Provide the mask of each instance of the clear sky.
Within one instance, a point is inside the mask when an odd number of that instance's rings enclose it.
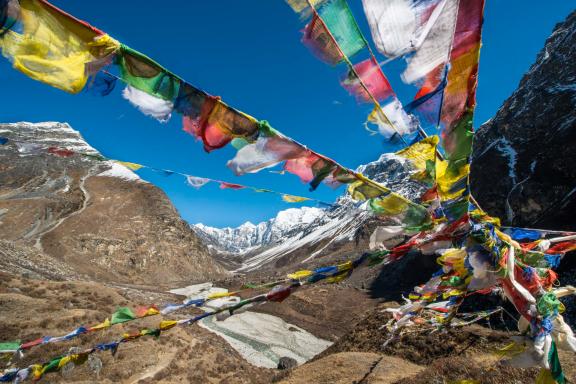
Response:
[[[127,45],[150,56],[191,83],[215,95],[219,95],[229,104],[259,119],[265,119],[282,132],[349,167],[353,167],[377,159],[384,149],[381,139],[370,135],[362,128],[370,106],[359,106],[337,82],[345,69],[331,67],[313,57],[300,42],[301,21],[282,0],[205,1],[175,0],[152,2],[137,0],[110,0],[88,1],[53,0],[54,4],[101,29]],[[312,194],[295,176],[274,174],[266,171],[237,178],[224,165],[235,153],[229,148],[207,154],[193,138],[182,132],[179,115],[164,125],[142,114],[120,96],[120,85],[113,94],[102,98],[87,94],[71,95],[32,80],[11,69],[3,58],[0,62],[0,122],[33,121],[65,121],[81,132],[90,144],[108,157],[219,179],[331,201],[344,190],[333,191],[324,185]],[[556,23],[562,21],[574,8],[574,1],[549,0],[544,4],[535,0],[487,0],[480,67],[476,127],[491,117],[517,86],[522,76],[532,63]],[[199,191],[187,186],[179,176],[166,177],[139,170],[142,177],[163,189],[186,220],[216,226],[235,226],[247,221],[258,222],[274,216],[277,211],[299,205],[283,203],[277,196],[246,191],[219,190],[216,185],[208,185]],[[402,85],[398,78],[401,61],[383,68],[404,103],[410,101],[412,89]],[[369,36],[360,0],[348,0],[365,34]]]

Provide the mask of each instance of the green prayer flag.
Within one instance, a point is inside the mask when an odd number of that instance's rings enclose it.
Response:
[[[0,351],[14,351],[19,349],[20,345],[21,345],[20,340],[16,340],[18,341],[6,342],[0,343]]]
[[[549,359],[550,369],[552,376],[558,384],[563,384],[566,382],[565,378],[560,362],[558,355],[556,344],[557,343],[553,342],[549,354]]]
[[[351,57],[367,46],[366,42],[345,0],[330,0],[321,6],[318,13],[325,24],[329,32],[334,38],[342,51],[347,57]]]
[[[117,57],[116,63],[119,67],[122,80],[131,86],[156,97],[166,100],[174,100],[178,95],[180,84],[180,80],[173,74],[145,55],[132,49],[122,44],[120,51]]]
[[[136,316],[129,307],[119,307],[113,314],[111,320],[111,324],[117,324],[125,322],[132,320],[136,318]]]

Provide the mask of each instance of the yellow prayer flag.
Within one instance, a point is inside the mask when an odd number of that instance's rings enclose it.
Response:
[[[395,216],[400,214],[404,212],[408,207],[408,203],[396,195],[391,194],[375,199],[371,200],[371,207],[377,214],[385,216]]]
[[[299,280],[310,276],[314,273],[312,271],[308,270],[302,270],[287,275],[288,279]]]
[[[136,171],[144,167],[142,165],[135,163],[130,162],[118,161],[116,159],[115,163],[122,165],[134,171]]]
[[[151,316],[156,315],[160,313],[159,310],[153,307],[149,307],[143,315],[142,317]]]
[[[426,170],[426,165],[427,161],[434,161],[436,157],[436,147],[439,141],[438,136],[434,135],[435,136],[430,136],[397,152],[396,155],[410,160],[416,169],[420,171]]]
[[[159,326],[160,330],[166,330],[172,328],[177,325],[178,321],[172,320],[163,320],[165,321],[161,321]]]
[[[351,269],[353,265],[352,262],[353,261],[347,261],[347,262],[337,265],[338,271],[346,271]]]
[[[207,298],[208,300],[226,297],[232,296],[236,294],[238,292],[216,292],[208,295]]]
[[[94,326],[89,329],[91,331],[98,330],[110,327],[111,325],[110,320],[107,318],[105,321],[99,324]]]
[[[79,365],[83,363],[87,360],[88,356],[88,355],[84,353],[85,354],[73,354],[65,356],[59,361],[58,365],[58,369],[60,369],[69,363],[73,363],[77,365]]]
[[[436,162],[436,180],[438,193],[442,201],[455,199],[462,196],[467,187],[467,181],[469,173],[469,163],[463,162],[459,164],[437,159]]]
[[[310,200],[309,198],[291,195],[287,194],[283,194],[282,196],[282,200],[288,203],[296,203],[304,201]]]
[[[34,79],[71,93],[79,93],[84,87],[88,78],[87,64],[96,62],[101,58],[100,53],[106,52],[110,53],[113,44],[111,39],[105,39],[99,42],[94,41],[99,36],[97,32],[82,24],[74,21],[56,11],[39,0],[20,0],[20,20],[22,24],[22,33],[10,30],[6,32],[0,41],[0,47],[2,54],[12,62],[14,68]],[[91,42],[97,45],[90,46]]]
[[[342,273],[335,276],[330,277],[326,279],[326,282],[331,283],[336,283],[340,282],[344,280],[348,277],[348,274],[346,273]]]
[[[535,384],[557,384],[557,382],[554,378],[550,370],[543,368],[541,368],[535,380]]]

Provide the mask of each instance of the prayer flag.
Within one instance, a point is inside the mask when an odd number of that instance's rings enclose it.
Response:
[[[425,36],[427,28],[424,26],[429,24],[433,25],[435,21],[432,16],[426,17],[431,14],[430,8],[432,8],[440,1],[436,0],[421,1],[407,0],[363,0],[362,3],[376,48],[384,55],[390,57],[396,57],[417,49],[417,40],[421,40]]]
[[[367,118],[367,123],[371,123],[377,126],[379,133],[387,139],[391,139],[395,136],[404,136],[415,132],[417,128],[417,123],[411,116],[407,115],[398,99],[394,98],[392,101],[386,104],[381,107],[382,111],[376,106]]]
[[[307,150],[292,140],[281,135],[272,133],[272,135],[267,135],[261,134],[255,143],[249,144],[239,149],[236,155],[232,160],[228,161],[227,166],[237,175],[242,175],[248,173],[254,173],[266,168],[272,167],[283,161],[300,157]],[[267,122],[261,122],[261,124],[267,124]],[[270,130],[273,128],[267,126]]]
[[[87,26],[70,17],[63,14],[56,8],[43,1],[33,0],[19,0],[19,7],[20,12],[18,19],[22,26],[19,30],[3,30],[0,46],[3,55],[13,63],[13,67],[34,79],[71,93],[78,93],[83,89],[87,81],[88,74],[86,65],[100,58],[101,50],[97,49],[93,50],[91,45],[102,32]]]
[[[382,101],[394,94],[388,81],[376,60],[373,57],[354,65],[354,71],[349,70],[347,75],[341,82],[342,86],[357,98],[358,102],[371,103],[373,97],[378,101]],[[368,92],[364,89],[362,84],[367,88]]]
[[[283,201],[287,202],[288,203],[296,203],[310,200],[309,198],[291,195],[285,194],[283,194],[282,197]]]
[[[111,319],[111,323],[112,325],[132,320],[136,318],[136,316],[129,307],[120,307],[113,313]]]
[[[121,76],[122,80],[128,84],[130,88],[134,88],[147,94],[166,101],[171,104],[179,93],[180,81],[177,77],[145,55],[130,48],[125,45],[121,45],[116,62],[120,69]]]
[[[161,122],[166,122],[170,119],[173,108],[173,103],[171,101],[156,97],[129,85],[122,92],[123,97],[129,101],[133,105],[138,108],[141,112],[154,118]]]
[[[18,340],[19,341],[8,342],[4,342],[0,343],[0,353],[9,352],[16,352],[20,347],[20,341]]]
[[[350,10],[346,0],[328,0],[319,7],[318,13],[332,38],[336,41],[342,53],[349,58],[353,56],[361,50],[366,47],[366,42]]]
[[[246,187],[242,185],[231,183],[224,182],[220,182],[220,189],[232,189],[236,190],[245,189]]]
[[[187,176],[186,180],[188,184],[189,185],[195,188],[199,189],[211,181],[210,179],[192,176]]]
[[[450,57],[450,49],[452,44],[458,11],[459,0],[446,0],[442,10],[426,38],[421,45],[412,56],[407,59],[408,65],[402,75],[402,79],[407,83],[413,83],[424,77],[439,66],[447,63]]]
[[[136,163],[113,160],[116,163],[126,167],[127,168],[133,171],[136,171],[144,167],[141,165]]]

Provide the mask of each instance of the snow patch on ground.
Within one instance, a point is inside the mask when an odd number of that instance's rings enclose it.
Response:
[[[204,283],[192,285],[183,288],[173,289],[168,292],[179,295],[185,296],[189,299],[206,299],[210,294],[217,293],[228,292],[228,290],[224,288],[214,287],[212,283],[208,282],[209,283]]]
[[[247,311],[230,317],[223,321],[216,320],[214,316],[206,318],[199,323],[200,326],[222,337],[250,363],[259,367],[276,368],[281,357],[292,357],[301,365],[330,346],[331,342],[316,337],[310,333],[275,316]]]

